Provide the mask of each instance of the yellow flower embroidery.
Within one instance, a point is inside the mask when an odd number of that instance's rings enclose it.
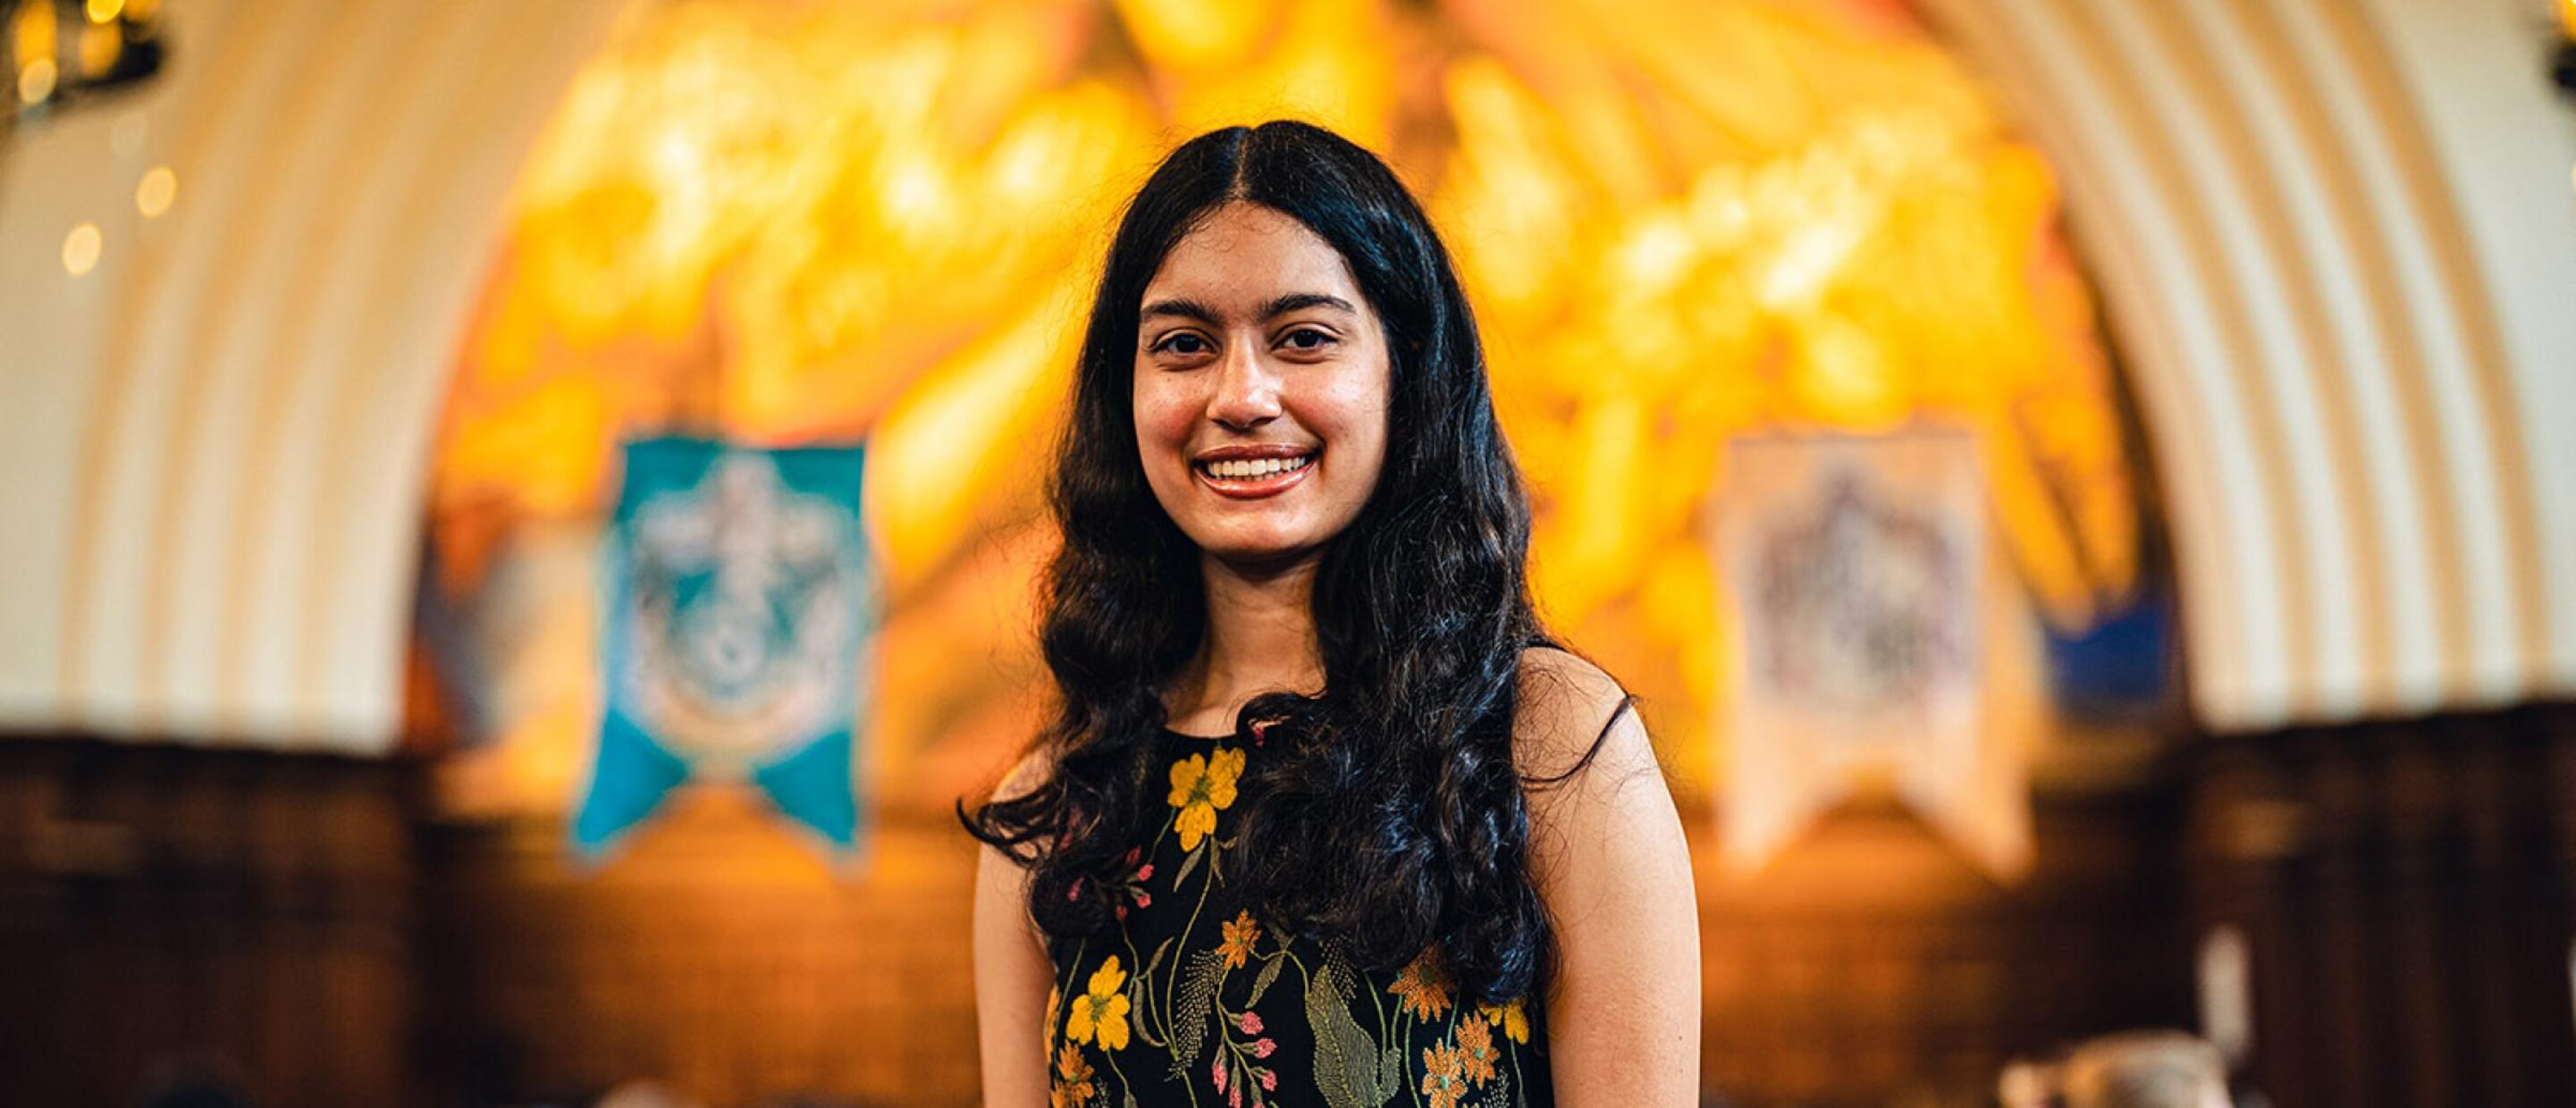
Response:
[[[1436,1019],[1443,1015],[1451,1005],[1449,980],[1444,956],[1437,946],[1425,951],[1401,970],[1387,990],[1401,998],[1399,1008],[1423,1020]]]
[[[1131,1002],[1121,991],[1127,976],[1116,957],[1112,954],[1089,979],[1087,992],[1074,1000],[1067,1026],[1067,1036],[1075,1042],[1097,1042],[1104,1050],[1120,1050],[1127,1045],[1129,1037],[1128,1015]]]
[[[1503,1006],[1479,1004],[1479,1013],[1488,1025],[1497,1024],[1502,1026],[1507,1036],[1512,1042],[1526,1044],[1529,1040],[1529,1025],[1523,999],[1515,999]]]
[[[1202,840],[1216,830],[1216,812],[1230,807],[1237,797],[1237,783],[1245,763],[1245,756],[1241,750],[1219,749],[1211,757],[1194,754],[1173,764],[1169,774],[1171,786],[1168,803],[1179,811],[1175,826],[1180,835],[1180,845],[1183,851],[1194,850]]]
[[[1259,926],[1248,911],[1239,911],[1237,918],[1222,924],[1223,939],[1220,950],[1228,969],[1239,969],[1246,965],[1260,934]]]

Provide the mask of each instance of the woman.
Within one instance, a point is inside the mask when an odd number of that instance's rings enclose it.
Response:
[[[1087,330],[1052,494],[1064,542],[1049,571],[1042,645],[1060,700],[1034,751],[967,824],[984,843],[973,921],[984,1086],[988,1105],[1242,1105],[1686,1104],[1696,1100],[1699,978],[1693,892],[1683,836],[1642,726],[1619,687],[1596,667],[1547,643],[1526,594],[1527,499],[1492,412],[1479,341],[1453,267],[1419,206],[1377,157],[1315,126],[1279,122],[1203,134],[1172,153],[1132,201],[1111,247]]]

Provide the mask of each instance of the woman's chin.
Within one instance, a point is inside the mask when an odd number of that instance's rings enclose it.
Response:
[[[1320,559],[1323,546],[1321,541],[1301,541],[1300,537],[1281,535],[1242,536],[1244,535],[1211,536],[1200,544],[1204,556],[1237,576],[1252,579],[1274,577],[1286,572],[1310,567]]]

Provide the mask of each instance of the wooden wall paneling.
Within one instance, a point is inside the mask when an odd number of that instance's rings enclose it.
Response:
[[[401,1104],[412,1084],[407,1059],[413,978],[411,766],[322,756],[89,741],[75,736],[0,738],[0,983],[0,1082],[31,1104],[129,1103],[156,1067],[183,1061],[225,1071],[265,1105]]]
[[[2446,1108],[2451,1105],[2557,1105],[2576,1083],[2576,1009],[2571,1009],[2568,970],[2572,874],[2568,809],[2576,799],[2576,745],[2569,704],[2534,704],[2493,711],[2206,739],[2189,753],[2189,860],[2195,932],[2226,924],[2244,928],[2253,949],[2256,1033],[2248,1077],[2281,1108]]]
[[[2041,1055],[2092,1034],[2138,1027],[2188,1025],[2191,1017],[2187,951],[2182,937],[2183,886],[2172,841],[2178,817],[2172,788],[2160,779],[2100,793],[2042,793],[2036,805],[2038,856],[2032,873],[2017,886],[1998,886],[1959,858],[1932,831],[1890,800],[1859,800],[1828,816],[1763,871],[1746,879],[1701,873],[1704,1096],[1726,1105],[1988,1104],[2002,1065],[2016,1057]],[[1696,857],[1716,858],[1705,814],[1690,814]]]
[[[892,813],[878,826],[864,862],[837,870],[749,797],[714,789],[691,789],[602,865],[584,866],[568,859],[566,829],[549,819],[432,828],[432,964],[447,967],[430,997],[429,1076],[434,1087],[472,1102],[590,1097],[622,1081],[654,1078],[717,1106],[766,1104],[791,1096],[821,1096],[863,1104],[942,1106],[973,1104],[977,1091],[968,926],[972,844],[947,816],[929,811]]]
[[[2386,734],[2384,725],[2371,728],[2371,743],[2385,743],[2380,782],[2387,808],[2388,870],[2389,961],[2422,968],[2420,972],[2397,974],[2394,981],[2394,1048],[2404,1067],[2396,1086],[2411,1104],[2433,1103],[2466,1077],[2454,1065],[2455,1046],[2448,1031],[2462,1022],[2442,1017],[2464,1009],[2452,987],[2466,977],[2453,971],[2466,969],[2441,937],[2459,928],[2466,884],[2459,879],[2458,812],[2454,799],[2455,775],[2446,771],[2435,749]],[[2469,744],[2455,757],[2474,758],[2477,744]]]
[[[265,1105],[524,1102],[592,1095],[625,1078],[658,1076],[721,1107],[805,1092],[882,1105],[963,1106],[976,1096],[967,922],[972,846],[936,812],[889,813],[863,865],[835,871],[746,796],[692,790],[605,866],[570,864],[560,824],[423,824],[410,764],[47,739],[0,742],[0,1081],[31,1103],[121,1102],[153,1059],[185,1051],[227,1060]],[[1994,885],[1891,800],[1850,803],[1751,879],[1701,874],[1708,1092],[1737,1105],[1981,1103],[2003,1062],[2123,1027],[2193,1025],[2190,945],[2219,924],[2241,928],[2252,945],[2255,1035],[2247,1077],[2280,1108],[2550,1105],[2576,1082],[2576,1017],[2567,970],[2576,923],[2576,709],[2555,705],[2191,741],[2165,775],[2112,788],[2037,793],[2038,861],[2021,884]],[[1709,812],[1689,813],[1697,856],[1715,859]]]
[[[2555,961],[2567,967],[2556,1007],[2576,1025],[2576,703],[2538,713],[2532,725],[2545,754],[2540,773],[2544,810],[2548,813],[2549,831],[2541,865],[2555,880],[2551,895],[2556,926],[2543,932]],[[2569,1054],[2557,1075],[2563,1087],[2576,1087],[2576,1026],[2564,1028],[2556,1043]],[[2500,989],[2511,982],[2509,977],[2489,987]],[[2490,910],[2503,911],[2501,902]]]

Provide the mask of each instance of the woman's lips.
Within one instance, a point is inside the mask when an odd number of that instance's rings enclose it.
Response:
[[[1311,454],[1285,454],[1264,452],[1218,453],[1195,461],[1190,468],[1202,483],[1220,495],[1235,499],[1258,499],[1278,495],[1303,481],[1314,468],[1315,456]]]

